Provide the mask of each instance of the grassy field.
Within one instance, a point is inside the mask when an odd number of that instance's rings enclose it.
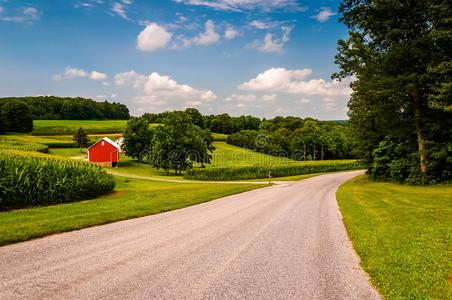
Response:
[[[122,132],[125,128],[128,120],[59,120],[33,120],[33,129],[30,135],[37,135],[41,136],[52,135],[69,135],[74,134],[77,129],[81,127],[89,134],[111,134],[118,133]]]
[[[266,185],[236,184],[231,185],[219,184],[185,184],[147,181],[115,177],[116,183],[115,193],[92,200],[66,204],[0,213],[0,245],[4,245],[61,232],[69,231],[112,222],[154,214],[185,207],[212,200],[218,198],[262,187]]]
[[[362,260],[361,265],[370,274],[373,284],[386,299],[452,299],[452,186],[430,186],[424,187],[372,182],[364,175],[356,178],[341,186],[337,193],[338,202],[343,216],[343,220],[355,249]]]

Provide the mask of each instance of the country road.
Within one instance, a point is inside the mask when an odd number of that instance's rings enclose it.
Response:
[[[318,176],[298,182],[272,186],[227,197],[183,209],[146,217],[81,230],[8,246],[0,247],[0,299],[233,299],[380,299],[379,295],[370,284],[367,276],[359,266],[359,261],[346,234],[335,198],[335,192],[342,183],[363,172],[357,171]]]

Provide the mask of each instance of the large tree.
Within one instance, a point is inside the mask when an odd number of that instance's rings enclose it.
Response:
[[[450,110],[450,63],[452,55],[451,32],[451,1],[435,0],[411,1],[389,0],[346,0],[341,3],[339,11],[343,15],[341,20],[350,30],[348,40],[338,40],[338,53],[335,60],[342,70],[332,76],[339,79],[351,76],[357,80],[352,84],[353,92],[349,105],[350,111],[349,115],[353,133],[356,137],[356,146],[369,164],[369,172],[385,180],[395,179],[412,182],[424,182],[430,174],[430,179],[447,180],[448,172],[444,173],[446,166],[440,167],[437,162],[438,149],[428,148],[431,144],[445,143],[445,148],[450,140],[451,117]],[[377,160],[383,155],[387,158],[383,171]],[[418,168],[412,165],[413,154],[418,156]],[[439,159],[448,159],[446,155]],[[388,148],[389,143],[394,146]]]
[[[21,101],[13,100],[14,101],[9,101],[2,105],[2,117],[4,121],[6,131],[25,133],[32,131],[33,127],[33,120],[32,115],[30,109],[28,105]]]

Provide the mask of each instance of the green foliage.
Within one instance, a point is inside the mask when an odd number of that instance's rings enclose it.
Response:
[[[18,132],[22,133],[29,132],[33,129],[33,119],[28,105],[21,101],[8,101],[4,103],[0,103],[0,112],[3,124],[2,125],[4,130],[2,131]]]
[[[43,96],[38,97],[28,97],[6,98],[0,98],[0,103],[4,103],[12,101],[24,101],[30,108],[34,120],[81,120],[100,119],[123,120],[129,119],[129,110],[125,105],[115,102],[110,103],[106,101],[102,102],[97,102],[93,100],[77,97],[78,98]]]
[[[210,163],[212,156],[210,153],[215,149],[212,144],[213,138],[209,130],[203,130],[191,123],[191,119],[186,113],[181,112],[173,114],[164,120],[164,126],[158,126],[153,129],[152,148],[149,154],[149,162],[152,166],[166,170],[173,169],[179,172],[188,168],[192,168],[193,163],[197,163],[206,164]]]
[[[229,135],[226,142],[233,145],[276,156],[289,157],[296,160],[321,159],[338,159],[351,157],[351,151],[346,130],[346,125],[334,122],[319,121],[311,119],[302,119],[290,117],[284,118],[278,117],[271,120],[265,120],[261,127],[266,128],[271,130],[245,130]],[[293,131],[285,127],[280,126],[287,125],[291,128],[295,128]]]
[[[58,204],[93,198],[112,191],[115,184],[112,175],[107,174],[103,168],[94,164],[61,158],[57,158],[49,155],[31,152],[4,150],[0,150],[0,210],[9,210],[37,206]]]
[[[81,126],[78,131],[74,134],[73,139],[77,144],[80,148],[80,152],[82,152],[82,148],[88,146],[90,142],[87,135]]]
[[[414,1],[346,0],[341,3],[339,12],[343,14],[341,21],[350,28],[348,40],[338,40],[338,52],[336,62],[342,70],[332,76],[339,79],[353,76],[357,79],[351,85],[354,91],[348,104],[349,110],[351,137],[353,137],[353,147],[359,155],[365,159],[370,175],[379,180],[392,180],[411,183],[430,183],[450,181],[450,165],[445,164],[444,154],[449,152],[448,146],[452,140],[451,81],[452,77],[451,48],[452,26],[450,17],[452,6],[450,1],[436,0]],[[416,155],[419,167],[414,167]]]
[[[150,125],[149,120],[144,117],[136,118],[138,117],[133,117],[127,122],[127,126],[123,134],[124,140],[123,138],[122,150],[127,156],[138,159],[141,159],[141,154],[145,151],[150,149],[154,132]]]
[[[262,165],[237,167],[196,169],[187,170],[184,176],[186,179],[209,180],[221,181],[242,180],[264,178],[268,178],[268,174],[270,170],[272,177],[280,177],[291,176],[315,173],[349,170],[354,170],[363,169],[363,165],[359,162],[354,162],[326,161],[320,162],[304,163],[280,165]]]

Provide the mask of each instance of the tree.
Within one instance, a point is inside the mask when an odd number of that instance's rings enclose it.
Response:
[[[14,101],[9,101],[4,104],[2,108],[3,112],[3,116],[6,129],[6,131],[17,132],[24,133],[32,131],[33,127],[33,120],[32,115],[30,109],[28,105],[21,101],[13,100]]]
[[[203,123],[203,117],[202,115],[197,109],[193,108],[188,108],[185,110],[185,114],[186,113],[190,116],[191,120],[192,123],[200,127],[202,127]]]
[[[152,144],[152,140],[154,133],[151,127],[147,116],[143,116],[139,118],[133,117],[127,122],[127,126],[123,134],[123,142],[121,147],[123,152],[128,156],[137,159],[141,159],[141,155],[144,155],[146,151],[149,152]]]
[[[73,141],[75,141],[78,145],[80,148],[80,152],[82,152],[82,148],[88,146],[90,141],[89,142],[88,136],[81,126],[73,137]]]
[[[212,144],[213,140],[209,130],[203,130],[191,122],[190,116],[183,112],[174,112],[164,120],[164,125],[155,127],[152,142],[152,149],[150,157],[150,162],[154,167],[163,169],[169,172],[169,169],[174,169],[176,173],[188,168],[192,168],[194,163],[210,163],[212,157],[211,153],[214,149]]]
[[[443,133],[450,131],[452,116],[444,109],[431,109],[450,106],[445,102],[450,100],[448,96],[450,74],[447,67],[451,57],[451,39],[450,13],[452,9],[450,2],[439,0],[409,1],[387,0],[346,0],[341,3],[339,10],[344,16],[340,19],[350,30],[348,40],[338,40],[338,52],[336,62],[342,70],[338,73],[333,74],[333,78],[342,79],[352,75],[357,79],[351,86],[354,92],[349,103],[352,131],[356,138],[355,144],[365,158],[371,174],[378,172],[380,178],[385,177],[372,166],[382,151],[373,152],[380,146],[382,141],[397,141],[401,149],[409,151],[411,143],[417,144],[418,168],[408,168],[418,173],[419,182],[423,183],[427,180],[430,159],[434,160],[435,155],[427,156],[432,151],[425,146],[450,139]],[[398,156],[391,156],[394,161],[413,154],[398,151]],[[390,180],[392,170],[388,169],[385,173]],[[410,182],[415,182],[411,173],[404,178],[411,177]],[[441,79],[438,84],[434,77]]]

